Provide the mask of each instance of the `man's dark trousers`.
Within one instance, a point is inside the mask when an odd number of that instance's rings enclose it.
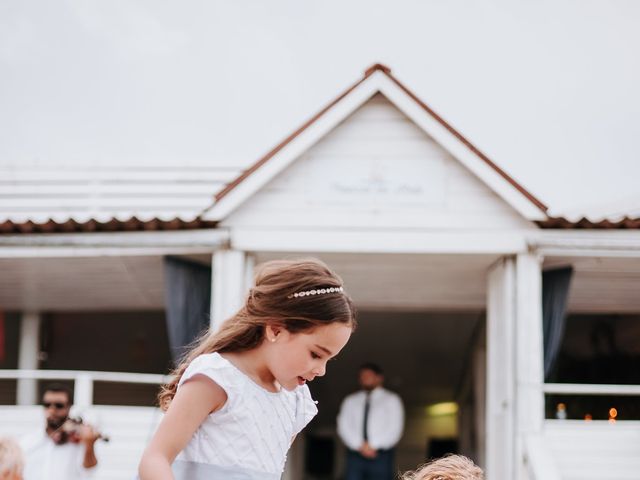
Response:
[[[394,450],[378,450],[377,456],[373,459],[369,459],[362,456],[359,452],[355,451],[349,450],[347,456],[347,463],[346,467],[345,480],[392,480],[395,478],[394,473]]]

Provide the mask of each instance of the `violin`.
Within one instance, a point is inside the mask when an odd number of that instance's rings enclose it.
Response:
[[[81,417],[68,417],[61,427],[54,432],[53,439],[56,444],[61,445],[69,442],[74,443],[78,443],[81,441],[80,434],[82,427],[86,425]],[[107,442],[111,441],[109,437],[97,431],[97,439]]]

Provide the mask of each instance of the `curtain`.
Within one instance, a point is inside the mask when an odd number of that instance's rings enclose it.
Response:
[[[179,258],[169,256],[164,258],[165,294],[166,319],[169,343],[173,360],[176,364],[185,352],[187,346],[205,329],[209,326],[209,318],[211,295],[211,268],[207,266]]]
[[[6,356],[5,325],[5,321],[4,312],[0,309],[0,362],[4,362]]]
[[[542,294],[543,334],[544,356],[544,369],[545,381],[547,380],[555,364],[561,346],[565,328],[566,319],[565,315],[571,279],[573,272],[573,267],[567,267],[545,271],[542,275]]]

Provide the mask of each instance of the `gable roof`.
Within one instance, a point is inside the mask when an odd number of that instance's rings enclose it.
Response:
[[[212,205],[201,214],[202,219],[209,221],[221,221],[299,157],[303,153],[377,93],[381,93],[395,106],[525,218],[532,221],[543,221],[548,219],[546,206],[511,177],[392,75],[389,68],[380,64],[376,64],[365,71],[364,77],[347,89],[290,135],[216,194]]]

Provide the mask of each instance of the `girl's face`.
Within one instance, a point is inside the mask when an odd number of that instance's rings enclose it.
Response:
[[[305,383],[325,374],[327,362],[338,354],[346,344],[352,333],[352,325],[337,322],[318,327],[308,332],[292,333],[283,328],[278,329],[271,327],[267,329],[267,337],[266,342],[270,351],[269,369],[278,383],[287,390],[292,390]]]

